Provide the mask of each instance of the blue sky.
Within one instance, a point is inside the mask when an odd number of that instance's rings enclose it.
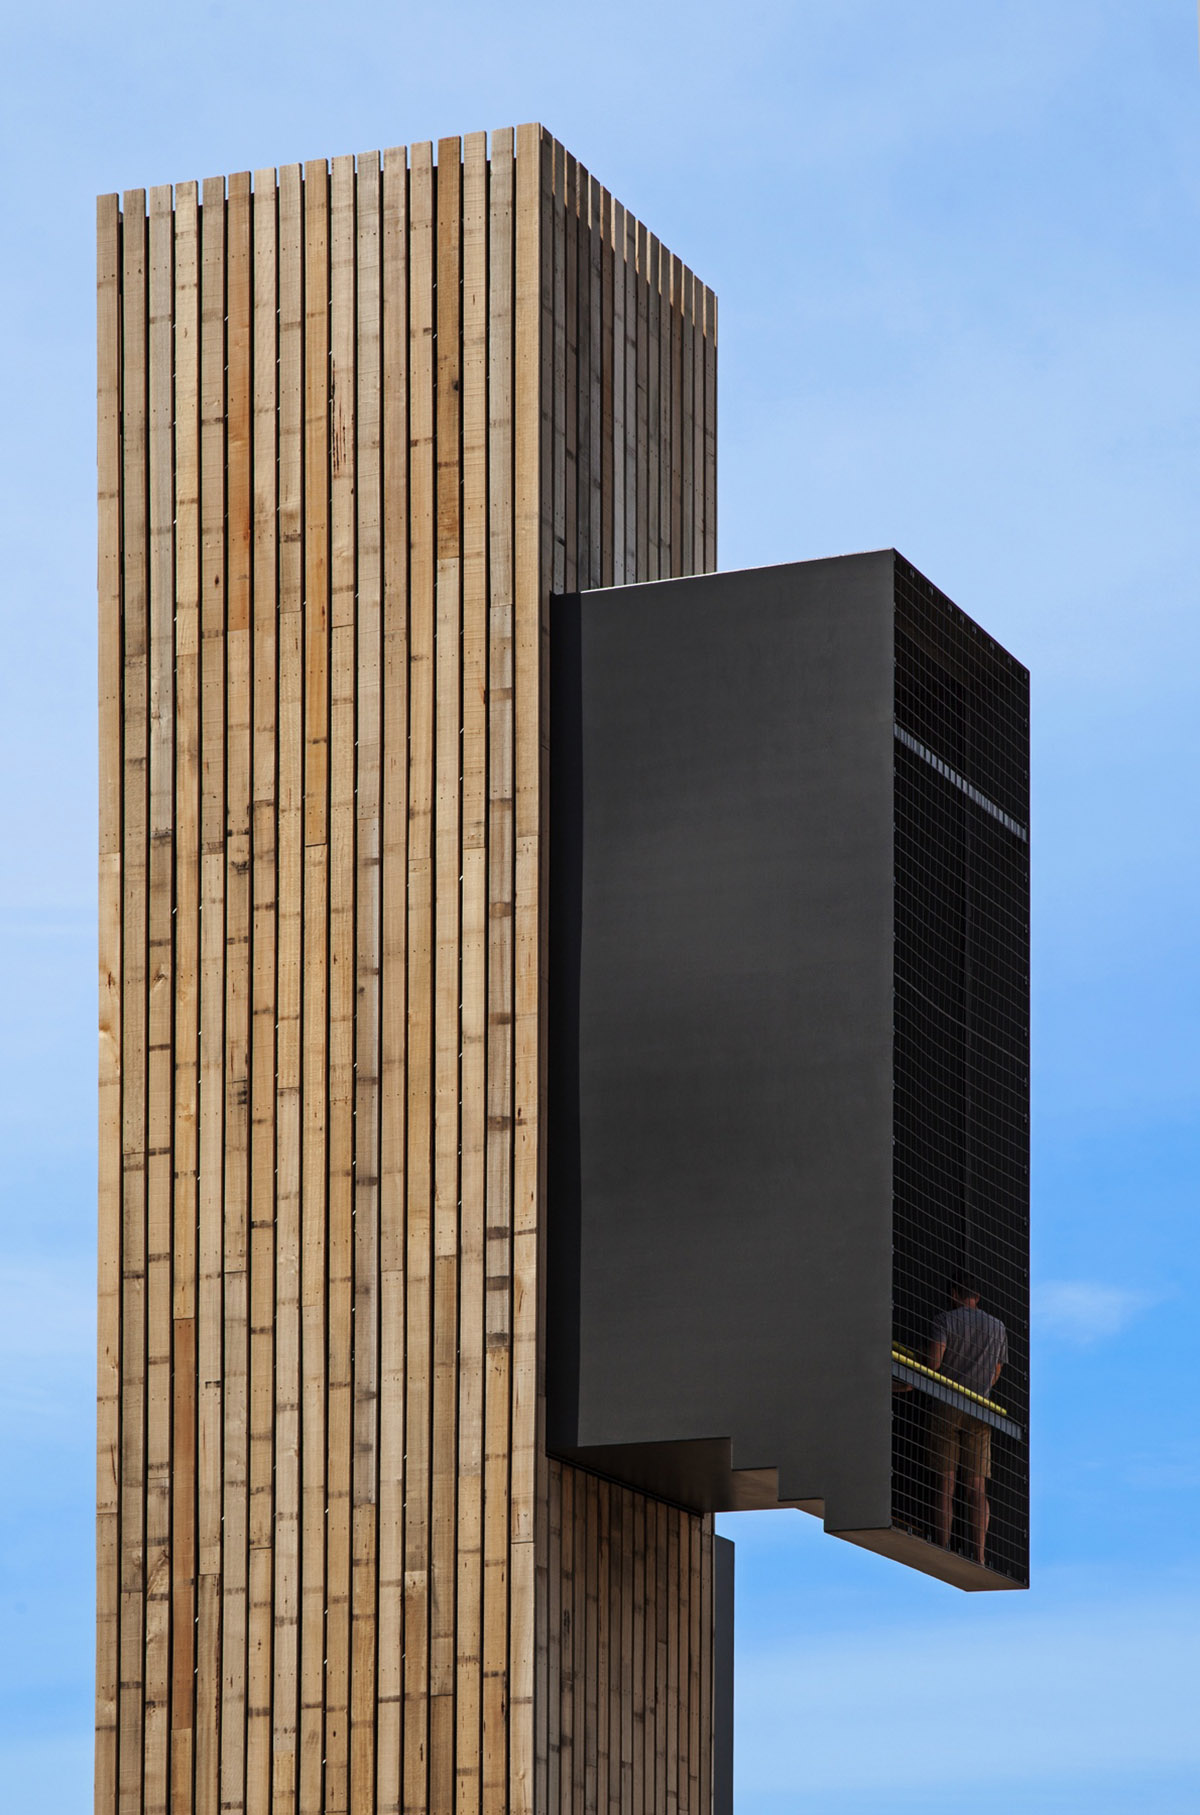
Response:
[[[1200,208],[1200,76],[1193,0],[745,0],[739,5],[402,5],[42,3],[0,27],[3,437],[0,711],[0,1382],[0,1806],[81,1815],[90,1808],[94,945],[93,199],[96,193],[540,118],[717,290],[721,303],[721,565],[732,567],[894,544],[1032,667],[1035,705],[1035,1588],[1026,1596],[967,1597],[828,1538],[799,1513],[724,1520],[738,1544],[738,1815],[901,1815],[931,1806],[1166,1815],[1200,1807],[1200,1579],[1196,1510],[1200,1493],[1197,888]]]

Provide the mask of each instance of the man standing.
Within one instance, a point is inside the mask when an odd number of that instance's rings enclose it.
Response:
[[[996,1382],[1008,1356],[1006,1329],[1002,1321],[979,1308],[980,1288],[974,1279],[960,1274],[949,1283],[950,1308],[933,1319],[928,1365],[949,1380],[975,1394],[987,1398]],[[960,1465],[966,1477],[976,1560],[984,1565],[990,1511],[986,1486],[991,1473],[991,1432],[989,1426],[956,1407],[940,1404],[933,1409],[930,1433],[930,1461],[939,1484],[938,1525],[941,1546],[949,1548],[956,1481]]]

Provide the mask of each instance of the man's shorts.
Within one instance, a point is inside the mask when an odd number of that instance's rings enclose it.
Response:
[[[991,1478],[991,1428],[964,1411],[946,1405],[932,1407],[930,1418],[929,1441],[930,1465],[936,1474],[950,1475],[960,1468],[968,1475]]]

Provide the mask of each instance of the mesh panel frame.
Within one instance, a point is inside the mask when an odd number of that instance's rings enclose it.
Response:
[[[895,920],[893,1339],[896,1350],[927,1364],[933,1317],[947,1305],[950,1278],[965,1271],[981,1285],[980,1306],[1005,1324],[1009,1358],[990,1397],[1005,1409],[1007,1429],[984,1423],[991,1448],[986,1566],[1018,1584],[1028,1581],[1029,1251],[1029,672],[910,565],[896,557]],[[940,1479],[932,1449],[937,1397],[921,1386],[895,1395],[893,1426],[893,1519],[896,1526],[930,1542],[941,1542]],[[978,1535],[967,1478],[971,1451],[963,1440],[950,1535],[951,1548],[973,1557]]]

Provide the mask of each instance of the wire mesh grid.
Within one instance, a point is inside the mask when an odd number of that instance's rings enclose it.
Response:
[[[896,559],[894,1272],[893,1518],[896,1525],[1022,1583],[1028,1579],[1028,1375],[1029,1009],[1028,672],[910,566]]]

